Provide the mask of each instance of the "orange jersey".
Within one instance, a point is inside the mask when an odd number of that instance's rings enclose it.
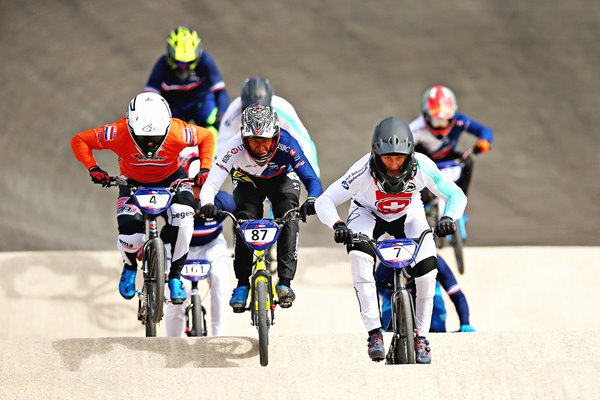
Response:
[[[201,164],[201,168],[211,168],[215,143],[214,135],[207,129],[188,123],[176,118],[172,119],[167,137],[152,159],[147,158],[136,145],[128,130],[126,118],[122,118],[118,121],[78,133],[71,140],[71,146],[76,158],[88,169],[97,165],[91,150],[110,150],[119,156],[120,173],[127,177],[143,183],[149,183],[162,181],[177,171],[180,166],[179,153],[186,147],[198,146]]]

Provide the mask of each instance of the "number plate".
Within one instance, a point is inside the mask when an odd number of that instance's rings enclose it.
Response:
[[[418,247],[416,242],[411,239],[396,239],[394,240],[384,241],[379,243],[376,249],[381,259],[386,262],[397,268],[406,267],[414,261],[414,256]]]
[[[462,169],[460,166],[451,166],[453,167],[442,168],[440,171],[442,176],[445,178],[454,182],[458,181],[461,175]]]
[[[168,189],[158,188],[141,188],[134,193],[134,197],[138,206],[152,213],[152,211],[161,212],[169,206],[173,194]]]
[[[279,235],[280,229],[278,225],[274,221],[265,219],[266,220],[251,220],[244,222],[240,228],[245,242],[254,249],[261,250],[267,247],[276,241]]]

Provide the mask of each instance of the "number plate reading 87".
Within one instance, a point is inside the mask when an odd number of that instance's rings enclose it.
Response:
[[[417,244],[413,240],[407,239],[397,239],[397,240],[382,242],[377,245],[376,249],[382,261],[389,266],[396,268],[400,268],[408,266],[414,261],[414,257],[417,250]]]
[[[281,229],[275,221],[268,219],[261,219],[259,220],[249,220],[245,221],[240,225],[239,230],[244,241],[249,247],[255,250],[264,250],[275,242],[277,241]]]

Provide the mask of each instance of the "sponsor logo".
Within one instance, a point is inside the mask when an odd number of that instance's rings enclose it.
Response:
[[[351,183],[366,172],[368,168],[368,164],[365,164],[360,170],[351,172],[345,179],[348,185],[353,184]]]
[[[119,242],[123,247],[131,249],[132,247],[133,249],[133,244],[128,243],[123,241],[124,240],[119,239]]]
[[[141,213],[138,207],[133,205],[125,204],[123,205],[118,207],[117,210],[117,215],[130,215],[141,214]]]
[[[341,182],[342,187],[347,190],[349,190],[349,185],[347,181],[345,180]]]
[[[194,217],[195,213],[196,212],[190,211],[186,211],[188,212],[181,212],[173,213],[172,216],[173,219],[182,219],[187,218]]]
[[[302,166],[306,163],[306,161],[302,161],[300,162],[296,164],[295,163],[294,169],[296,169]]]
[[[378,210],[384,214],[388,214],[399,213],[403,211],[410,205],[412,198],[413,194],[404,192],[397,194],[388,194],[378,190],[376,192],[376,200],[375,205]]]

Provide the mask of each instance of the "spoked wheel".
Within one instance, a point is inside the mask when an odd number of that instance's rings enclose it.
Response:
[[[149,241],[145,248],[145,258],[147,274],[145,275],[144,290],[144,303],[146,310],[146,317],[145,324],[147,337],[152,337],[156,336],[156,325],[162,318],[163,314],[165,273],[165,267],[166,261],[164,245],[162,241],[158,238],[154,238]]]
[[[416,356],[414,348],[414,324],[412,307],[410,295],[407,290],[400,290],[394,297],[392,306],[393,308],[394,325],[393,347],[391,353],[388,355],[387,364],[415,364],[416,360]]]
[[[205,324],[205,309],[202,307],[200,294],[197,291],[196,293],[192,293],[191,298],[192,331],[192,336],[207,336],[207,330]]]
[[[257,299],[258,303],[257,316],[258,328],[259,342],[260,364],[265,367],[268,363],[268,344],[269,340],[268,336],[269,330],[268,319],[267,298],[268,294],[267,289],[267,280],[260,279],[256,283]]]
[[[461,232],[458,229],[452,236],[452,247],[453,245],[458,270],[460,274],[464,274],[465,269],[463,253],[463,241]]]

